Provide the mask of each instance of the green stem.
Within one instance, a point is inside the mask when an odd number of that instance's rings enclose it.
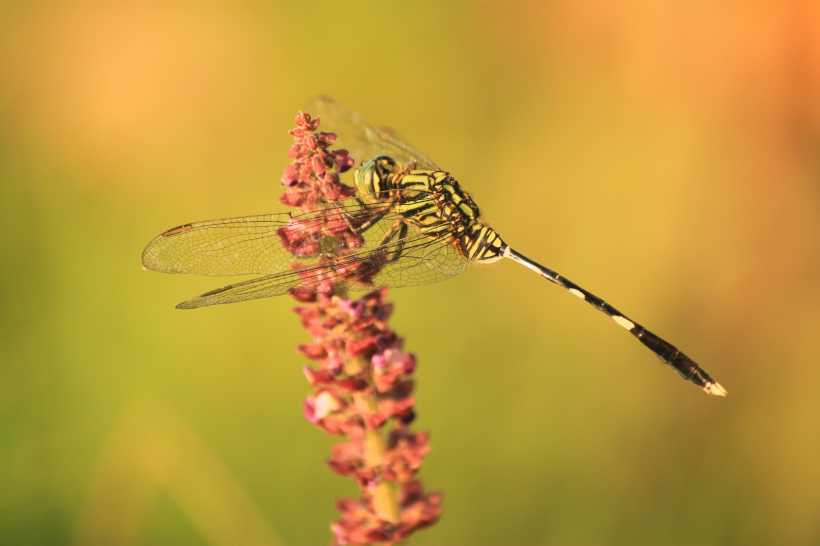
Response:
[[[374,507],[377,517],[394,524],[399,522],[400,518],[397,495],[395,486],[392,482],[382,480],[378,484],[373,496]],[[365,464],[373,469],[381,464],[386,453],[386,444],[380,432],[365,430]],[[353,399],[356,406],[361,412],[374,413],[378,412],[377,400],[375,396],[368,396],[361,393],[353,393]],[[356,375],[365,369],[365,364],[357,357],[346,362],[345,368],[348,375]]]

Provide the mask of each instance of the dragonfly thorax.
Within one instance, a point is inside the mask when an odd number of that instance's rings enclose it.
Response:
[[[451,236],[453,243],[464,257],[472,261],[489,263],[500,259],[506,246],[496,232],[481,220],[479,209],[468,193],[461,189],[458,182],[445,171],[412,170],[394,177],[394,187],[401,196],[397,207],[407,219],[421,231],[432,237]]]
[[[356,185],[369,201],[383,201],[391,203],[392,210],[404,217],[404,221],[432,239],[448,238],[463,257],[476,262],[489,263],[500,259],[506,246],[494,230],[481,221],[479,209],[468,193],[462,190],[458,182],[445,171],[414,169],[412,165],[404,169],[391,158],[385,155],[378,155],[354,172]]]

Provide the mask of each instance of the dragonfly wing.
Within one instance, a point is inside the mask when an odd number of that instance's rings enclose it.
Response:
[[[278,239],[277,230],[288,225],[292,219],[290,214],[283,213],[212,220],[192,223],[168,230],[151,241],[143,252],[142,259],[144,266],[152,270],[169,273],[185,273],[209,276],[224,276],[265,273],[286,269],[294,259],[294,255],[284,249]]]
[[[384,205],[379,203],[365,204],[356,199],[345,199],[317,206],[312,211],[262,215],[210,220],[183,225],[166,231],[150,242],[143,252],[142,259],[145,268],[166,273],[183,273],[207,276],[229,276],[251,274],[271,274],[290,270],[290,265],[300,260],[299,254],[293,243],[289,248],[284,247],[278,231],[298,224],[299,229],[316,234],[308,242],[330,236],[327,232],[328,222],[338,222],[355,216],[357,222],[363,222],[372,217],[384,214]],[[380,236],[375,229],[371,239]]]
[[[373,284],[378,287],[402,287],[422,285],[441,281],[463,272],[469,264],[468,260],[463,256],[452,242],[450,233],[433,239],[428,236],[416,235],[404,239],[402,253],[399,259],[385,264],[373,278]]]
[[[298,270],[271,275],[231,285],[211,291],[186,301],[176,306],[179,309],[191,309],[220,304],[232,303],[287,294],[311,294],[330,291],[335,288],[345,288],[359,284],[357,280],[375,274],[378,270],[377,265],[362,263],[374,256],[372,250],[367,250],[337,260],[332,264],[307,266]],[[355,278],[343,278],[343,269],[357,266]]]
[[[449,234],[438,237],[425,236],[411,228],[404,239],[385,242],[375,237],[388,233],[399,217],[387,214],[365,233],[366,237],[361,249],[346,255],[336,257],[330,262],[303,260],[296,269],[267,276],[224,287],[207,293],[182,303],[176,308],[189,309],[219,304],[231,303],[286,294],[309,294],[337,289],[356,291],[378,288],[393,288],[431,283],[443,280],[462,272],[469,263],[454,246]],[[401,255],[396,260],[384,260],[385,256],[395,249],[400,242],[402,249]]]
[[[235,284],[220,288],[188,300],[177,305],[176,309],[191,309],[213,305],[232,303],[273,296],[284,295],[292,288],[298,286],[303,280],[295,273],[280,273]]]
[[[339,148],[346,148],[357,163],[363,163],[380,154],[386,154],[405,166],[414,160],[419,168],[439,170],[434,162],[402,139],[392,129],[381,129],[374,127],[351,109],[327,96],[320,95],[311,99],[304,108],[305,112],[321,118],[319,130],[337,133],[338,139],[334,145]]]

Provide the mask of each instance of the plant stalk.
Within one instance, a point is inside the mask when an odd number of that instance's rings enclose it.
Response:
[[[380,519],[394,524],[399,522],[400,515],[396,490],[394,484],[388,481],[379,481],[373,494],[373,501],[376,514]],[[384,439],[378,431],[365,430],[365,462],[370,467],[376,467],[381,464],[386,452],[386,447]],[[368,396],[361,393],[353,393],[353,399],[356,407],[364,412],[373,413],[378,412],[377,400],[375,396]],[[345,368],[348,375],[355,375],[366,369],[360,358],[353,358],[346,362]]]

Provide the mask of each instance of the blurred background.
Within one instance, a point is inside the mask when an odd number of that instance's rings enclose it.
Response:
[[[65,544],[327,544],[336,497],[356,495],[356,487],[324,466],[332,441],[304,420],[299,404],[309,391],[295,346],[307,340],[287,297],[182,312],[174,304],[229,282],[222,280],[143,272],[140,252],[153,237],[172,226],[198,220],[279,211],[280,180],[296,112],[316,93],[329,93],[378,125],[390,125],[459,179],[510,245],[579,283],[687,352],[730,392],[726,399],[711,397],[682,380],[609,319],[525,269],[508,262],[474,268],[448,282],[393,291],[395,327],[418,357],[417,426],[431,431],[433,450],[420,473],[427,487],[445,492],[445,514],[438,525],[412,539],[418,544],[485,545],[820,544],[820,5],[813,1],[566,1],[554,2],[317,2],[266,3],[8,2],[0,7],[0,488],[0,544]]]

